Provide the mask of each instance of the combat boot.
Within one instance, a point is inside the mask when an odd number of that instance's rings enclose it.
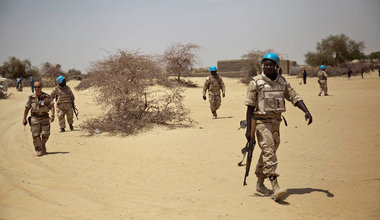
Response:
[[[71,131],[73,131],[74,130],[73,125],[69,125]]]
[[[215,110],[213,113],[212,111],[212,113],[215,119],[216,117],[217,119],[217,114]]]
[[[47,145],[43,144],[41,152],[43,153],[41,154],[46,154],[46,146]]]
[[[273,196],[272,198],[277,202],[283,200],[287,195],[287,190],[285,189],[281,189],[279,185],[277,180],[277,176],[275,176],[270,178],[272,187],[273,189]]]
[[[65,132],[65,128],[61,128],[60,131],[61,132]]]
[[[35,149],[36,151],[36,156],[39,157],[43,156],[43,152],[42,147],[41,148],[37,148]]]
[[[256,187],[256,191],[265,195],[269,195],[273,193],[273,191],[268,189],[264,184],[264,178],[258,178],[257,184]]]

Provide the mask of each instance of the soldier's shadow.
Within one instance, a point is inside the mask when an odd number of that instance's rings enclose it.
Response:
[[[314,192],[320,192],[325,193],[327,197],[334,197],[334,194],[330,193],[329,190],[320,189],[314,188],[295,188],[291,189],[288,189],[288,198],[291,195],[297,195],[306,194]]]
[[[327,197],[331,198],[335,195],[328,190],[313,188],[292,188],[287,190],[287,196],[283,199],[285,199],[292,195],[301,195],[310,193],[315,192],[320,192],[325,193]],[[271,197],[271,195],[264,195],[256,193],[252,196],[261,197]],[[289,205],[290,203],[286,201],[281,201],[277,202],[282,205]]]
[[[224,119],[235,118],[232,116],[225,116],[223,117],[218,117],[213,119]]]
[[[50,155],[59,154],[67,154],[71,152],[46,152],[46,155]]]

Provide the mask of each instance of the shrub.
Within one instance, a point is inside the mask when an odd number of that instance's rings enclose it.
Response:
[[[104,132],[128,134],[132,134],[144,128],[150,127],[153,124],[160,124],[167,125],[170,123],[180,123],[186,121],[192,121],[187,116],[189,112],[182,103],[183,98],[182,94],[183,90],[178,86],[164,79],[161,68],[157,64],[150,56],[143,55],[138,52],[119,50],[114,54],[110,54],[105,60],[94,63],[91,67],[91,74],[83,82],[87,80],[87,85],[94,87],[97,92],[96,97],[97,102],[103,106],[104,114],[100,117],[87,120],[80,126],[91,134],[99,132]],[[158,85],[158,83],[165,84],[166,87]]]

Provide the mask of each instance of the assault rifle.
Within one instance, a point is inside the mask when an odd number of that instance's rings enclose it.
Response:
[[[238,166],[244,166],[242,163],[244,160],[246,154],[248,154],[247,159],[247,161],[245,165],[246,167],[245,175],[244,179],[243,186],[247,185],[246,180],[246,179],[249,175],[250,168],[252,160],[253,155],[253,151],[256,143],[255,139],[256,123],[256,119],[251,119],[251,128],[250,139],[251,140],[247,141],[246,145],[241,151],[243,155],[243,159],[238,164]],[[241,128],[245,128],[247,125],[246,121],[242,121],[240,122]]]
[[[75,105],[74,101],[72,99],[72,108],[75,115],[78,121],[78,119],[79,112]]]

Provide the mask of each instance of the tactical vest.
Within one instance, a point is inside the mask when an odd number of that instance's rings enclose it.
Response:
[[[220,91],[222,88],[219,76],[217,77],[210,76],[206,78],[209,82],[209,86],[208,90],[214,93],[216,93],[214,92],[220,93]]]
[[[286,111],[285,104],[285,100],[286,82],[284,78],[280,75],[277,81],[267,82],[261,75],[257,75],[252,79],[256,82],[257,88],[257,103],[256,108],[254,114],[257,115],[277,115],[282,113]]]
[[[47,93],[42,93],[39,97],[35,94],[32,95],[28,98],[30,103],[31,111],[31,115],[34,117],[42,118],[47,117],[50,115],[48,113],[50,109],[51,100],[52,102],[50,95],[46,94]]]
[[[68,103],[72,103],[72,100],[70,94],[70,88],[67,86],[66,86],[63,88],[62,88],[58,86],[54,89],[56,90],[56,94],[54,95],[56,95],[58,99],[57,100],[57,104]]]
[[[320,71],[319,70],[318,75],[319,80],[327,80],[326,76],[325,75],[326,72],[324,71]]]

